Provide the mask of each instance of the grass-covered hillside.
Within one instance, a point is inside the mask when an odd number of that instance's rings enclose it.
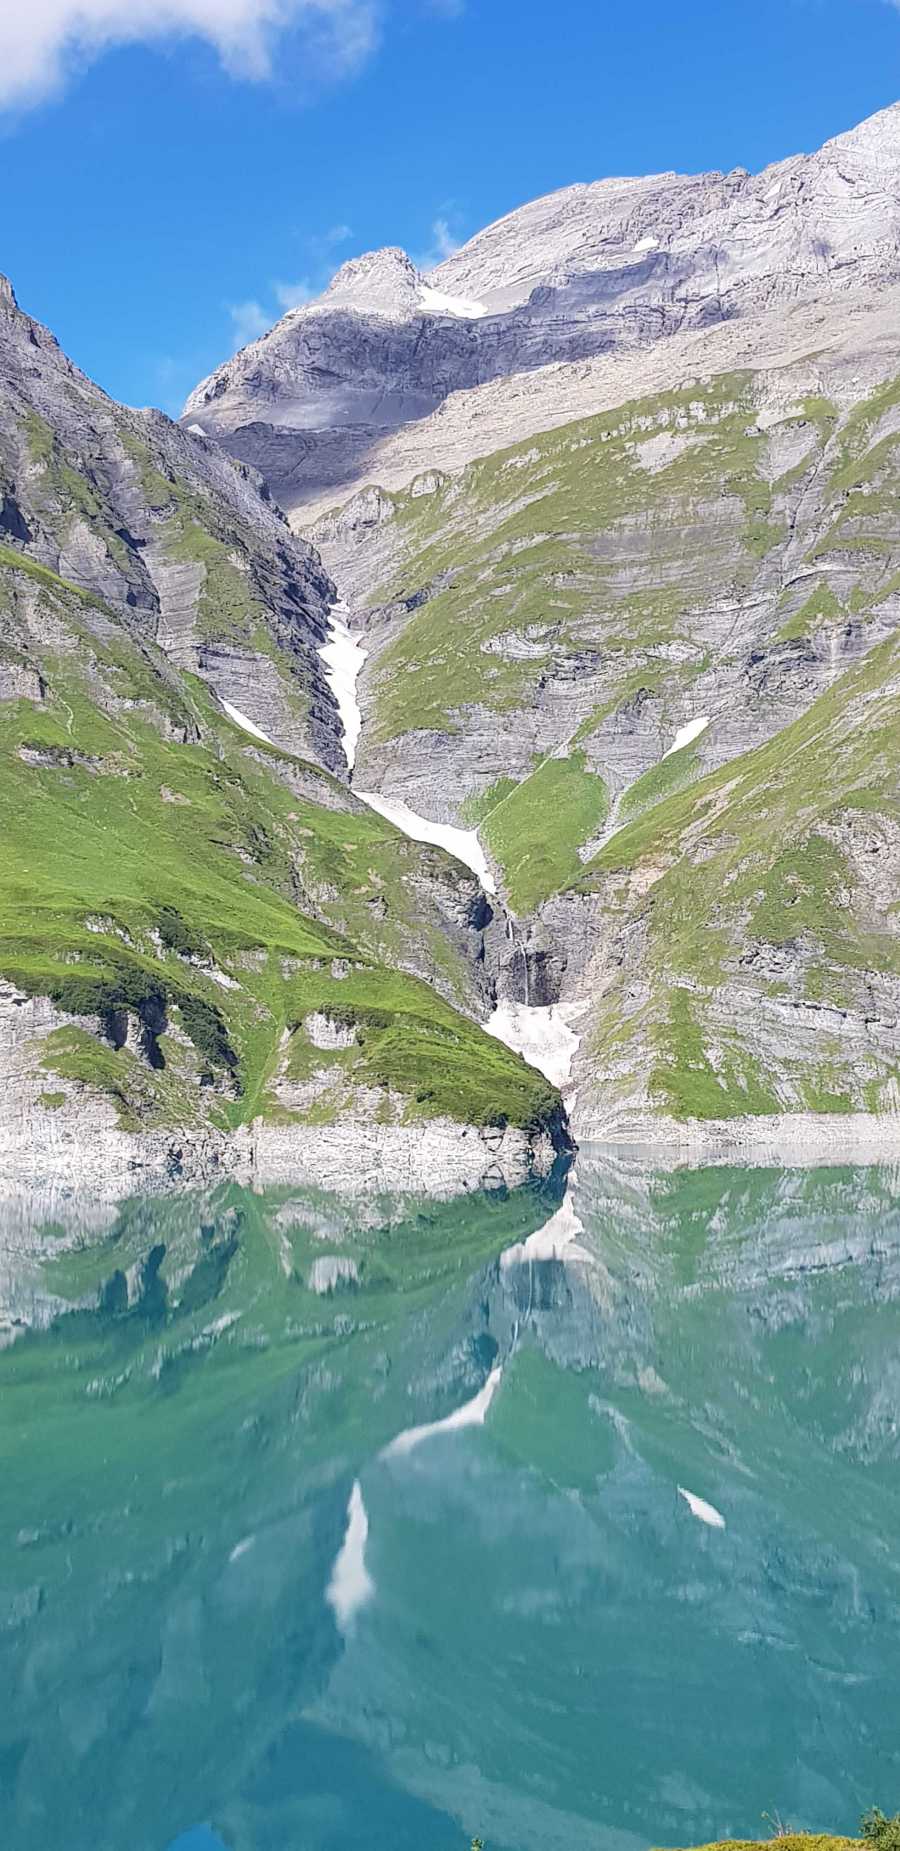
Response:
[[[401,1124],[445,1116],[464,1124],[541,1125],[555,1112],[555,1095],[524,1063],[480,1030],[485,986],[477,965],[481,893],[462,867],[439,851],[416,846],[357,802],[327,767],[342,758],[339,719],[318,658],[333,590],[315,555],[294,539],[249,472],[157,417],[122,412],[71,368],[51,339],[3,301],[9,339],[0,368],[0,771],[0,995],[5,1072],[4,1137],[40,1143],[92,1098],[105,1103],[107,1121],[127,1130],[224,1130],[255,1121],[311,1127],[348,1119]],[[240,710],[282,739],[302,738],[305,754],[257,740],[223,711],[235,674],[243,678]]]
[[[473,999],[466,957],[442,928],[440,900],[453,904],[454,868],[439,853],[419,850],[369,811],[351,807],[327,774],[255,745],[218,713],[203,683],[186,678],[179,691],[183,737],[168,736],[155,707],[173,692],[156,688],[152,650],[131,664],[119,641],[107,650],[82,630],[77,651],[41,654],[42,697],[0,703],[0,802],[5,850],[0,878],[0,975],[22,992],[50,997],[66,1015],[101,1019],[105,1033],[72,1024],[54,1029],[34,1057],[46,1077],[43,1104],[54,1110],[60,1082],[91,1082],[113,1095],[125,1124],[185,1123],[206,1116],[223,1127],[262,1114],[290,1115],[285,1099],[296,1093],[296,1114],[306,1120],[334,1117],[355,1088],[374,1085],[406,1096],[410,1109],[484,1121],[503,1111],[520,1122],[539,1110],[541,1088],[527,1070],[460,1013]],[[318,1051],[303,1028],[318,1011],[342,1023],[349,1046]],[[59,625],[66,595],[41,588],[34,616]],[[7,562],[0,577],[7,599],[19,575]],[[317,1076],[303,1100],[291,1081]],[[431,877],[434,900],[420,898]],[[434,986],[411,973],[433,974]]]
[[[890,381],[853,402],[810,393],[807,365],[802,390],[790,373],[728,376],[635,402],[530,439],[447,478],[433,476],[382,502],[374,540],[379,582],[371,591],[361,777],[388,779],[398,794],[477,826],[516,924],[519,963],[548,958],[578,1031],[576,1134],[601,1134],[658,1116],[721,1121],[792,1113],[890,1113],[900,1102],[900,759],[900,382]],[[333,527],[326,557],[359,575],[365,555],[350,507]]]
[[[602,1080],[604,1109],[612,1113],[643,1098],[680,1118],[728,1118],[801,1109],[832,1113],[894,1111],[900,1098],[900,937],[896,926],[900,871],[900,637],[886,639],[774,738],[660,802],[617,831],[581,872],[571,895],[591,895],[597,903],[598,945],[587,981],[593,1003],[583,1053]]]
[[[361,527],[358,546],[377,549],[377,581],[370,586],[372,654],[363,682],[367,712],[359,777],[407,779],[410,802],[437,776],[443,805],[480,826],[514,911],[523,917],[570,881],[607,831],[782,729],[895,625],[900,607],[900,548],[898,544],[900,385],[890,382],[848,410],[779,379],[733,374],[621,406],[514,446],[447,478],[434,477],[384,501],[376,539]],[[689,744],[671,753],[680,729],[701,717],[709,723]],[[325,554],[343,563],[353,548],[345,541]]]

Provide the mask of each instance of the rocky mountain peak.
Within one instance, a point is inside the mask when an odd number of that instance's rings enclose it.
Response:
[[[278,502],[303,523],[371,481],[408,483],[425,465],[444,463],[440,431],[425,422],[451,399],[519,375],[519,397],[534,400],[533,430],[545,429],[549,368],[635,354],[697,336],[807,306],[842,326],[847,297],[872,300],[900,282],[900,105],[894,105],[811,154],[798,154],[753,175],[742,168],[684,176],[672,171],[574,184],[524,205],[482,230],[426,275],[397,247],[368,253],[344,265],[319,301],[289,315],[250,350],[226,362],[191,395],[183,415],[264,473]],[[417,428],[388,477],[384,450],[387,434]]]
[[[817,156],[808,157],[812,159],[832,159],[851,152],[874,169],[889,166],[893,168],[900,166],[900,100],[875,113],[853,128],[827,141]]]
[[[421,311],[422,276],[407,254],[400,247],[386,247],[349,260],[339,269],[317,306],[328,309],[347,308],[363,313],[385,315],[398,319]]]

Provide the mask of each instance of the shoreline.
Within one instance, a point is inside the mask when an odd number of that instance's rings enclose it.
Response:
[[[900,1162],[900,1114],[818,1114],[806,1112],[797,1114],[749,1116],[727,1120],[682,1120],[638,1116],[595,1120],[576,1142],[579,1160],[603,1153],[614,1161],[617,1155],[644,1158],[661,1167],[711,1167],[733,1163],[748,1167],[812,1168],[845,1163]]]
[[[109,1126],[92,1126],[89,1140],[70,1133],[26,1145],[11,1138],[0,1138],[0,1185],[50,1184],[66,1187],[96,1186],[98,1178],[110,1189],[146,1186],[153,1194],[229,1181],[252,1187],[311,1184],[336,1193],[364,1196],[385,1191],[444,1199],[485,1189],[514,1188],[545,1180],[557,1162],[568,1155],[565,1136],[546,1128],[530,1133],[520,1128],[464,1125],[446,1118],[405,1126],[350,1121],[336,1126],[253,1125],[222,1134],[173,1130],[131,1133]]]
[[[745,1118],[727,1121],[613,1120],[576,1142],[567,1138],[565,1125],[530,1133],[518,1128],[464,1126],[448,1119],[406,1126],[351,1122],[335,1126],[254,1125],[223,1134],[173,1130],[133,1133],[94,1123],[86,1140],[70,1131],[26,1145],[12,1137],[0,1138],[0,1187],[48,1184],[61,1189],[96,1188],[99,1177],[110,1190],[145,1187],[153,1194],[230,1181],[249,1187],[311,1184],[336,1193],[363,1196],[385,1192],[447,1199],[482,1190],[516,1188],[544,1181],[558,1162],[572,1162],[594,1167],[622,1163],[654,1169],[738,1167],[810,1168],[900,1162],[900,1114],[803,1114],[780,1117]]]

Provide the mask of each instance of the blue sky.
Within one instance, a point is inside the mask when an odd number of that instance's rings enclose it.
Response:
[[[568,183],[614,173],[761,165],[822,141],[900,96],[900,9],[885,0],[642,0],[360,0],[23,0],[0,29],[0,113],[5,204],[0,266],[11,275],[22,305],[51,326],[74,359],[117,398],[176,411],[191,385],[247,336],[360,250],[397,242],[421,259],[531,197]],[[84,5],[96,22],[96,43],[71,58],[64,47],[67,25]],[[197,25],[202,31],[166,37],[163,20]],[[135,42],[115,43],[125,19]]]

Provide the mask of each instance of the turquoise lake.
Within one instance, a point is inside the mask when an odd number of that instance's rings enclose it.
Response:
[[[461,1851],[478,1832],[490,1851],[616,1851],[770,1833],[767,1815],[801,1827],[852,1831],[867,1805],[900,1806],[900,1224],[897,1172],[885,1169],[661,1171],[583,1157],[560,1210],[560,1187],[454,1203],[342,1202],[307,1190],[133,1199],[114,1209],[74,1196],[2,1199],[0,1216],[0,1847],[13,1851]]]

